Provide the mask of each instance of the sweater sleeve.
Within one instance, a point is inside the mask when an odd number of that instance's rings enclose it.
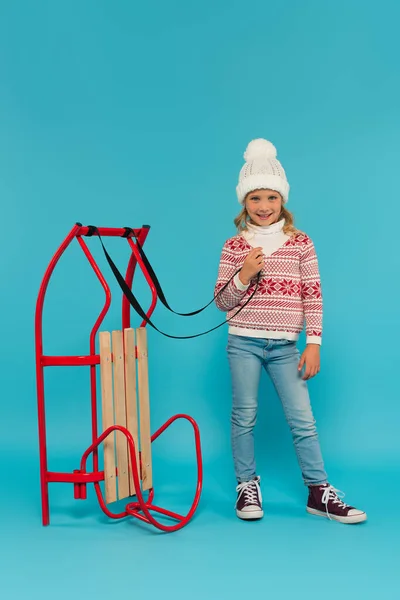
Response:
[[[230,279],[231,280],[225,289],[216,297],[215,302],[219,310],[227,312],[235,308],[240,302],[245,295],[249,286],[243,285],[239,280],[238,275],[231,279],[235,272],[242,266],[238,263],[237,256],[229,245],[229,239],[224,245],[220,260],[217,281],[215,287],[214,294],[217,295]]]
[[[300,265],[302,292],[302,296],[306,325],[306,343],[321,344],[322,336],[322,328],[323,308],[321,286],[318,260],[313,242],[308,238],[303,247]]]

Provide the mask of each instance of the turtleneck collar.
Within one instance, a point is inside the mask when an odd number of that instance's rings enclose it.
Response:
[[[282,219],[277,222],[272,224],[273,225],[260,226],[249,223],[247,225],[248,233],[265,235],[275,234],[281,232],[285,223],[285,219]]]

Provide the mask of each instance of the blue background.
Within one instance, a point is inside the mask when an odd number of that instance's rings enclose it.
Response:
[[[398,31],[399,5],[394,1],[265,1],[137,2],[15,0],[0,5],[0,156],[2,321],[1,466],[1,596],[5,598],[78,598],[141,593],[147,597],[240,598],[247,593],[278,598],[322,596],[398,599],[399,522],[398,511],[400,443],[399,439],[398,346],[399,321],[398,158],[400,88]],[[42,529],[40,515],[33,321],[37,291],[48,260],[76,221],[104,226],[151,225],[146,249],[174,309],[188,312],[206,303],[212,295],[222,243],[235,232],[232,221],[238,211],[235,188],[245,146],[255,136],[273,140],[292,187],[289,205],[299,226],[313,238],[319,257],[325,302],[322,372],[309,386],[331,483],[345,491],[347,500],[368,511],[369,523],[353,528],[305,515],[306,495],[281,407],[268,381],[262,381],[256,453],[263,486],[266,515],[257,525],[239,522],[234,513],[235,492],[229,440],[230,384],[225,352],[226,327],[196,340],[174,341],[149,331],[153,431],[176,411],[190,413],[201,426],[205,467],[204,494],[195,520],[183,531],[165,537],[136,522],[108,523],[97,506],[92,490],[86,503],[74,502],[70,485],[51,486],[52,526]],[[87,352],[88,334],[104,297],[76,243],[61,261],[50,286],[44,313],[45,353],[78,354]],[[88,372],[84,369],[54,369],[46,371],[49,469],[72,471],[90,440]],[[183,510],[188,506],[194,482],[193,444],[189,428],[179,425],[154,447],[157,502]],[[224,318],[214,306],[195,319],[178,319],[159,306],[153,319],[163,331],[189,335],[213,326]],[[120,295],[113,283],[114,303],[104,328],[120,327]],[[127,259],[127,247],[118,239],[106,243],[121,269]],[[89,243],[111,283],[111,275],[95,239]],[[134,287],[145,304],[150,296],[139,274]]]

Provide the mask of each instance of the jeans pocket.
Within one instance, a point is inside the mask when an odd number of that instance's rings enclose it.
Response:
[[[228,337],[226,348],[226,350],[235,349],[240,348],[244,341],[240,339],[240,337],[235,335],[229,334]]]

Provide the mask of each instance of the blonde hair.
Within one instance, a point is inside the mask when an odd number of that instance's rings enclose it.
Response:
[[[282,205],[281,212],[278,220],[284,219],[285,223],[283,227],[283,232],[287,235],[292,237],[300,232],[294,225],[294,218],[293,214]],[[247,230],[247,224],[252,222],[245,205],[239,214],[234,220],[235,227],[237,228],[238,234],[245,230]]]

